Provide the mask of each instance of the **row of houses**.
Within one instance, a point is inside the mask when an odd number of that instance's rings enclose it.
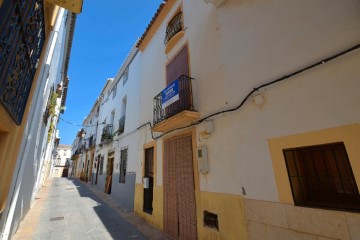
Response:
[[[36,194],[54,169],[57,147],[60,141],[59,134],[56,128],[60,114],[64,112],[69,81],[67,74],[68,70],[70,54],[77,13],[81,11],[82,1],[76,1],[69,5],[69,1],[61,1],[60,6],[49,0],[35,0],[23,1],[1,0],[0,5],[0,233],[0,239],[11,239],[23,219],[34,203]]]
[[[359,194],[360,176],[360,122],[360,86],[360,2],[356,0],[335,1],[321,0],[288,1],[284,0],[268,1],[206,0],[202,1],[182,0],[168,0],[161,4],[141,38],[137,40],[115,77],[107,79],[72,146],[73,175],[96,186],[116,199],[124,208],[137,214],[175,239],[360,239],[360,198]]]

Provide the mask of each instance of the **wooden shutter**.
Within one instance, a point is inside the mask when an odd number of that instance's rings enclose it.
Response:
[[[174,58],[166,67],[166,73],[167,85],[168,85],[182,75],[190,76],[189,75],[189,67],[188,52],[188,48],[186,44]]]

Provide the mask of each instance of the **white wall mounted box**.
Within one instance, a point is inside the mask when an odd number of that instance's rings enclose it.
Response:
[[[205,144],[204,146],[202,146],[197,149],[198,167],[200,173],[205,174],[209,173],[209,163],[208,159],[207,148]]]

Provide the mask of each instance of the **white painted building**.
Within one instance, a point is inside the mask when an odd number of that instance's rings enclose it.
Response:
[[[95,102],[92,109],[83,122],[82,134],[78,134],[73,146],[73,158],[77,164],[77,176],[82,180],[96,185],[105,192],[111,195],[130,211],[134,209],[135,172],[138,167],[138,145],[139,133],[137,129],[139,126],[139,107],[140,101],[139,92],[139,77],[140,59],[138,55],[138,49],[134,46],[130,51],[127,57],[114,78],[108,78],[100,95]],[[75,153],[79,141],[83,142],[84,146],[83,150]]]
[[[70,145],[59,144],[56,150],[56,154],[53,163],[52,177],[68,177],[69,175],[69,167],[72,163],[71,158],[71,150],[72,146]]]
[[[140,124],[152,123],[153,140],[147,124],[139,138],[139,160],[143,163],[138,165],[136,182],[135,211],[143,217],[176,239],[282,239],[312,238],[357,239],[359,232],[359,214],[360,204],[358,187],[360,183],[359,147],[360,129],[359,65],[360,59],[360,2],[355,0],[339,1],[225,1],[219,5],[215,1],[167,0],[160,8],[138,44],[141,56],[140,91]],[[179,78],[179,100],[168,107],[155,106],[153,99],[183,73],[191,78]],[[303,165],[294,170],[291,154],[299,156],[305,152],[310,155],[299,160]],[[344,171],[322,163],[335,161]],[[333,173],[323,175],[310,169]],[[308,184],[314,179],[324,179],[312,184]],[[332,151],[336,152],[336,156],[325,155]],[[151,179],[149,189],[146,183]],[[178,112],[177,107],[185,107]]]
[[[151,223],[176,239],[355,239],[359,236],[360,206],[359,192],[360,178],[359,150],[360,128],[359,66],[360,58],[360,4],[358,0],[335,1],[305,1],[299,2],[280,0],[274,1],[168,0],[161,4],[150,24],[114,79],[108,79],[91,112],[84,122],[85,137],[77,135],[78,141],[86,141],[96,133],[96,150],[89,147],[85,156],[78,154],[80,173],[88,166],[93,169],[91,180],[86,169],[82,180],[90,181]]]
[[[1,234],[0,239],[9,239],[16,231],[20,223],[35,201],[35,196],[49,175],[52,167],[54,158],[53,153],[54,145],[58,144],[56,138],[56,127],[61,109],[65,105],[66,91],[61,88],[68,83],[67,73],[76,15],[62,8],[52,5],[48,5],[49,9],[53,10],[53,22],[52,29],[46,29],[48,38],[44,47],[43,56],[38,64],[39,68],[37,72],[33,94],[30,105],[28,117],[24,122],[25,127],[13,176],[11,180],[11,184],[7,202],[4,211],[2,211],[0,224]]]

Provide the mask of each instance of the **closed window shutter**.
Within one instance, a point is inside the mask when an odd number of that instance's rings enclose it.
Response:
[[[189,75],[189,69],[188,52],[188,48],[186,44],[174,58],[166,67],[166,72],[167,76],[166,77],[167,81],[167,85],[168,85],[182,75],[190,76]]]

